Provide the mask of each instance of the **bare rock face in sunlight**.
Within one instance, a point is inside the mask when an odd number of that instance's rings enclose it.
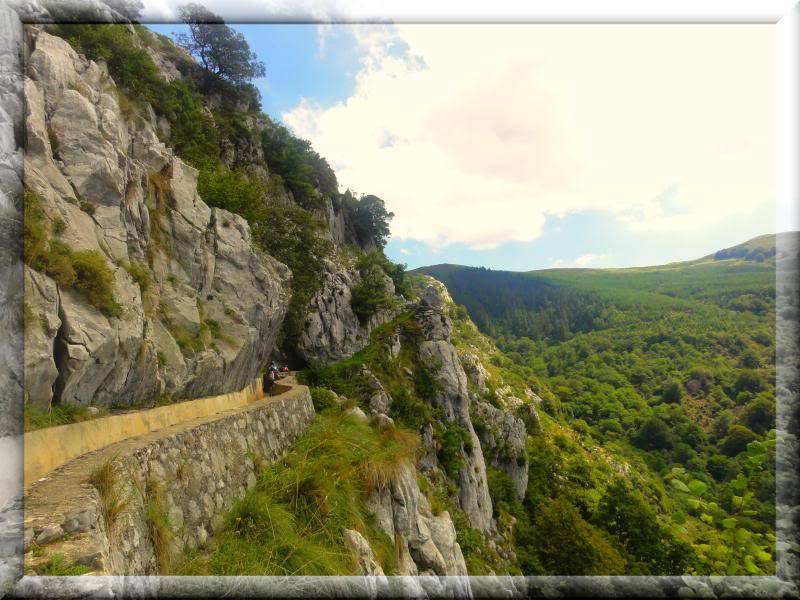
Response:
[[[396,476],[386,487],[373,491],[368,499],[368,507],[375,516],[378,527],[391,538],[395,540],[399,550],[398,575],[468,575],[460,546],[456,540],[456,533],[449,513],[443,512],[435,516],[426,497],[419,489],[414,466],[406,462],[399,470]]]
[[[361,321],[354,311],[352,305],[352,291],[361,281],[361,276],[358,270],[332,261],[326,261],[322,285],[308,307],[304,331],[299,341],[297,351],[302,358],[309,362],[326,362],[335,361],[350,357],[368,344],[370,331],[389,321],[395,315],[395,311],[388,309],[379,310],[365,322]],[[383,279],[383,284],[389,296],[393,296],[395,292],[393,281],[381,271],[378,275]]]
[[[467,514],[473,527],[482,531],[489,531],[493,526],[491,499],[489,495],[484,457],[480,442],[474,430],[470,417],[470,397],[466,376],[457,352],[450,339],[453,327],[449,318],[442,310],[450,296],[445,297],[439,288],[429,285],[416,311],[416,318],[425,339],[420,345],[420,356],[424,364],[433,365],[433,374],[438,385],[433,403],[441,409],[446,422],[463,428],[469,441],[463,444],[461,450],[462,463],[457,483],[459,490],[459,502],[463,511]]]
[[[65,40],[29,27],[29,58],[26,75],[26,186],[39,198],[49,238],[57,239],[72,251],[93,251],[99,254],[113,274],[113,295],[120,308],[117,314],[103,313],[71,289],[62,289],[47,275],[29,270],[25,276],[30,324],[25,333],[26,388],[31,402],[46,408],[53,401],[66,404],[139,405],[150,403],[161,395],[192,398],[244,388],[271,353],[288,304],[290,272],[282,263],[254,249],[248,224],[242,217],[204,204],[197,191],[197,171],[180,160],[158,140],[154,120],[128,114],[120,108],[116,86],[104,66],[80,57]]]

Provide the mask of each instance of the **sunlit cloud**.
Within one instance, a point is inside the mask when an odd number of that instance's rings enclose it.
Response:
[[[423,241],[435,248],[461,242],[474,249],[491,249],[508,242],[532,241],[541,236],[546,219],[592,210],[606,212],[634,231],[700,231],[726,217],[751,214],[755,207],[774,210],[774,28],[749,25],[519,25],[357,25],[351,29],[363,64],[351,97],[330,107],[305,98],[282,118],[297,134],[310,140],[336,170],[341,185],[382,197],[396,216],[392,224],[393,239]]]
[[[577,257],[574,261],[575,265],[579,267],[584,267],[590,264],[606,257],[606,254],[596,254],[588,253]]]

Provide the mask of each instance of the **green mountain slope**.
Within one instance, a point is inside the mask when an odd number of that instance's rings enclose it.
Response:
[[[797,234],[784,234],[777,246],[788,251],[776,252],[776,236],[763,236],[695,261],[642,268],[618,269],[561,269],[519,273],[446,265],[418,269],[444,282],[457,304],[463,305],[481,331],[491,336],[506,359],[554,393],[549,412],[570,428],[623,456],[638,457],[647,471],[658,474],[676,505],[671,518],[712,573],[764,572],[764,565],[756,566],[755,545],[771,543],[774,527],[774,468],[771,461],[757,464],[757,457],[771,456],[775,410],[775,264],[797,265]],[[743,544],[735,560],[721,549],[725,545],[736,547],[736,534]]]

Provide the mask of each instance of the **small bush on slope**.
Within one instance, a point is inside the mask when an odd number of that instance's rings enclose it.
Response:
[[[367,493],[374,488],[388,483],[404,460],[413,462],[418,440],[416,435],[401,429],[378,430],[367,423],[341,413],[332,411],[318,416],[308,431],[298,439],[282,462],[268,467],[260,474],[258,484],[227,514],[224,529],[206,549],[195,552],[177,569],[180,574],[201,575],[356,575],[356,565],[344,545],[342,534],[344,528],[355,529],[368,539],[386,573],[395,571],[394,543],[376,527],[364,504]]]
[[[558,575],[619,575],[625,573],[625,560],[604,534],[586,522],[572,504],[565,499],[549,499],[544,502],[534,520],[534,529],[538,535],[537,554],[542,565],[548,573]]]

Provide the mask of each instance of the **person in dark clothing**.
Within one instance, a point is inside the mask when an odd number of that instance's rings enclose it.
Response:
[[[264,373],[262,385],[265,396],[266,395],[273,396],[273,387],[275,382],[276,376],[276,372],[272,368],[268,368],[266,372]]]

